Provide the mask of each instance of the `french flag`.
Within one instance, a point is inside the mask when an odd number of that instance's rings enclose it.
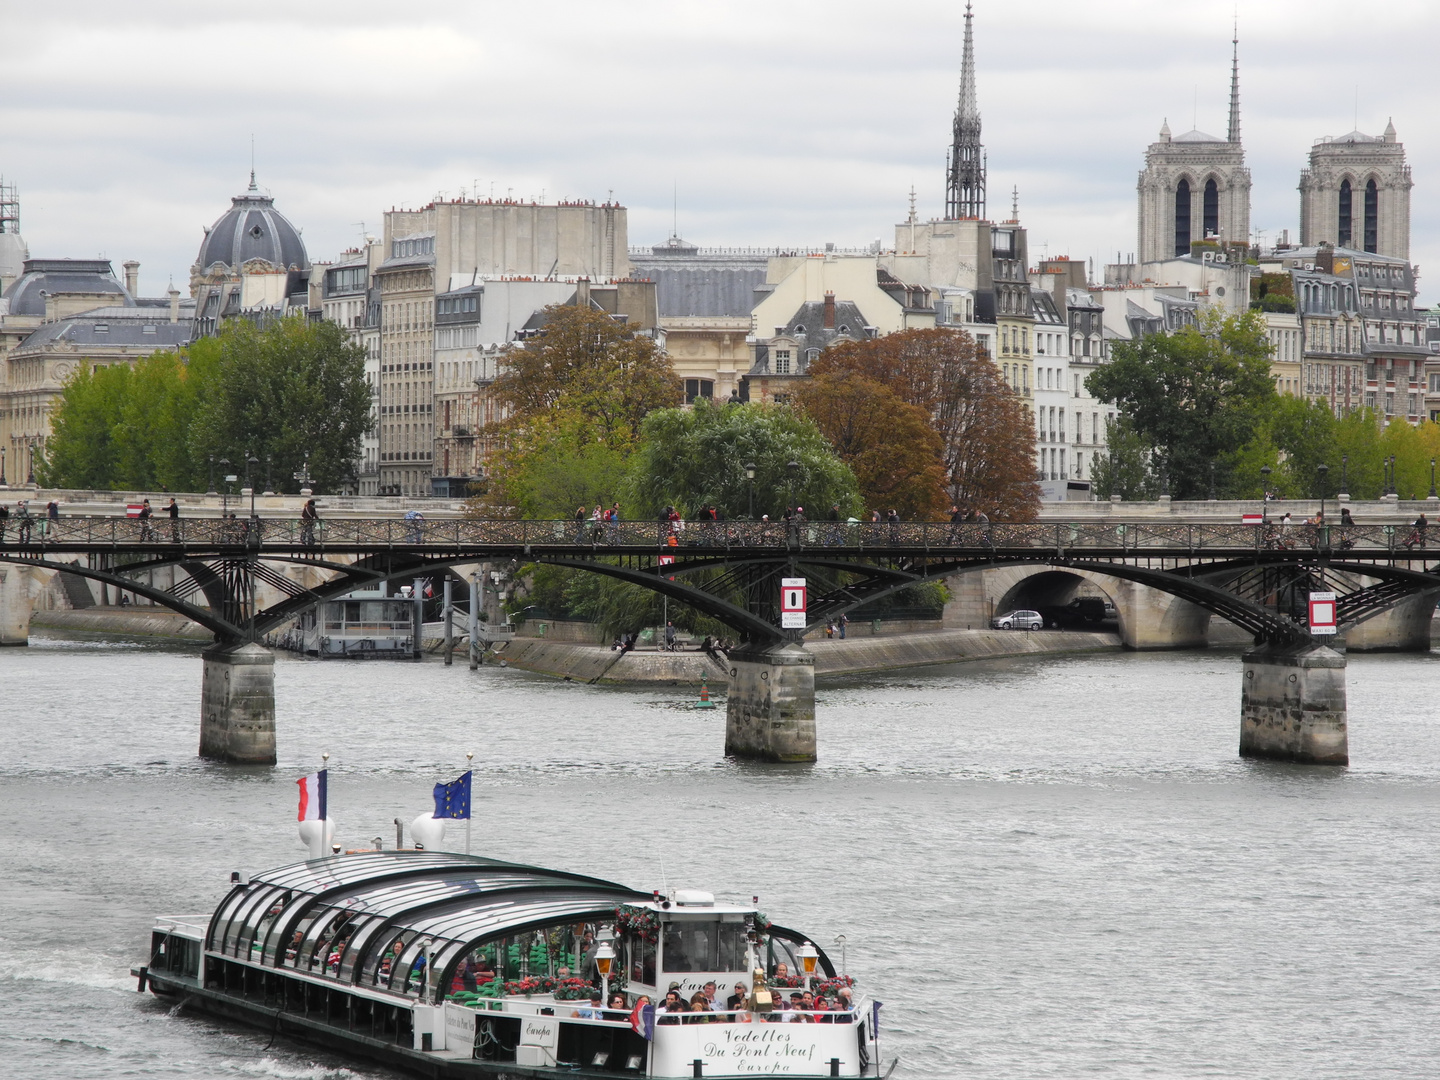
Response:
[[[327,786],[328,770],[322,770],[316,773],[305,776],[297,780],[299,791],[299,800],[298,821],[316,820],[323,821],[327,819]]]
[[[655,1007],[645,999],[634,1007],[630,1017],[631,1028],[646,1040],[653,1040],[655,1023]]]

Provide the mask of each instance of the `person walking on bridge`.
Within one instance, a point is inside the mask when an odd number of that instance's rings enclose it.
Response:
[[[15,515],[17,520],[17,543],[25,544],[31,542],[31,533],[33,525],[33,520],[29,512],[26,500],[20,500],[17,504]]]
[[[316,526],[319,521],[318,512],[315,499],[311,498],[302,506],[301,519],[301,542],[303,546],[310,547],[315,546],[315,532]]]
[[[1428,522],[1423,511],[1412,524],[1412,532],[1405,542],[1406,550],[1412,550],[1417,543],[1422,549],[1426,547],[1426,533]]]
[[[170,530],[173,543],[180,543],[179,527],[178,523],[180,515],[180,509],[174,497],[172,496],[166,509],[170,520]]]

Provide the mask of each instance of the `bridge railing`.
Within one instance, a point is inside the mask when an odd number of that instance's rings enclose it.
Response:
[[[1331,555],[1424,552],[1427,539],[1411,526],[1373,525],[1248,524],[851,522],[803,521],[794,523],[754,521],[697,522],[474,519],[337,519],[308,523],[296,518],[150,518],[69,515],[55,519],[33,518],[27,523],[11,518],[1,540],[6,544],[132,547],[173,544],[206,547],[444,547],[647,549],[677,554],[767,548],[930,551],[986,553],[1028,551],[1062,555],[1090,550],[1164,556],[1215,551],[1319,550]]]

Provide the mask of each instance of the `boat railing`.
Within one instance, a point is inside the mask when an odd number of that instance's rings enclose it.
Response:
[[[743,1009],[725,1009],[703,1012],[690,1011],[671,1013],[656,1010],[655,1021],[657,1027],[688,1026],[702,1024],[828,1023],[847,1024],[856,1023],[865,1010],[860,1002],[848,1009],[804,1010],[791,1009],[763,1011]],[[630,1027],[631,1012],[613,1009],[595,1010],[581,1001],[551,1001],[539,998],[501,997],[472,1002],[451,1001],[447,1003],[482,1012],[499,1007],[501,1011],[524,1015],[551,1015],[561,1021],[612,1027]],[[605,1015],[600,1018],[573,1015],[578,1012],[600,1011]]]
[[[154,928],[158,932],[176,933],[198,940],[203,940],[208,930],[211,916],[207,914],[188,914],[186,915],[160,915],[155,917]]]

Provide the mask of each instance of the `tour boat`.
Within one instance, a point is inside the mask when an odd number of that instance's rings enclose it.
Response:
[[[769,922],[754,905],[723,903],[701,890],[644,893],[598,878],[431,850],[373,850],[313,858],[243,880],[234,873],[229,891],[211,916],[159,918],[154,926],[149,963],[133,970],[141,988],[201,1010],[433,1077],[604,1077],[879,1076],[878,1007],[804,935]],[[687,1004],[713,982],[713,1007],[680,1012],[667,995],[673,988]],[[806,995],[797,1009],[780,1007],[793,994]]]

